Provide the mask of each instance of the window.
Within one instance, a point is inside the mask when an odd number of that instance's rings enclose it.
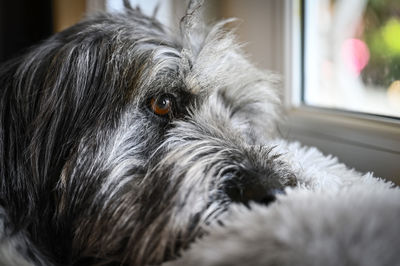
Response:
[[[386,178],[400,184],[400,114],[397,106],[398,96],[399,65],[397,62],[397,40],[394,36],[397,26],[396,11],[399,5],[398,1],[382,0],[356,0],[352,1],[338,0],[285,0],[285,7],[285,76],[285,103],[288,114],[288,122],[282,127],[287,137],[299,140],[304,144],[316,146],[326,154],[332,154],[339,157],[339,160],[361,172],[372,171],[377,176]],[[389,53],[387,47],[376,50],[375,45],[379,47],[383,42],[389,42],[393,50]],[[379,39],[374,41],[374,36],[386,33],[388,40]],[[380,11],[373,10],[372,5],[378,5]]]
[[[396,0],[357,0],[353,1],[335,0],[306,0],[304,4],[304,31],[305,35],[304,50],[304,78],[305,83],[303,99],[307,105],[352,111],[399,118],[400,114],[400,2]]]

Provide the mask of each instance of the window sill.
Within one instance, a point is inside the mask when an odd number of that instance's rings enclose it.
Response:
[[[339,160],[356,169],[363,172],[373,171],[375,175],[392,181],[400,185],[400,141],[400,123],[394,119],[390,119],[378,117],[370,118],[367,115],[328,110],[320,108],[302,107],[296,108],[292,107],[287,110],[287,121],[281,125],[281,131],[284,137],[301,141],[304,145],[311,145],[317,147],[326,154],[331,154],[339,157]]]

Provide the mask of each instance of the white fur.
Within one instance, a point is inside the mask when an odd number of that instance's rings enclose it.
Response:
[[[281,154],[281,159],[288,163],[289,167],[297,175],[299,183],[296,188],[288,188],[285,195],[280,195],[277,201],[267,207],[253,204],[250,209],[242,205],[233,205],[221,219],[224,224],[223,228],[217,224],[211,226],[207,236],[193,244],[180,260],[164,264],[169,266],[178,265],[321,265],[400,265],[400,256],[398,252],[400,245],[400,190],[391,183],[375,177],[370,173],[364,175],[341,164],[335,157],[325,156],[315,148],[302,146],[297,142],[291,142],[281,139],[276,139],[267,144],[276,146],[274,151]]]

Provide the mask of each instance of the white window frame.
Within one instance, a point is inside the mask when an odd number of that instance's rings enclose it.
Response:
[[[303,79],[302,74],[302,30],[301,26],[302,6],[302,0],[285,0],[284,17],[285,28],[284,43],[285,48],[284,55],[285,60],[284,101],[285,108],[288,118],[286,123],[282,127],[285,136],[302,141],[304,144],[317,146],[325,153],[338,156],[342,162],[363,172],[372,171],[378,176],[389,179],[400,185],[400,119],[393,119],[385,117],[351,112],[306,106],[301,99]]]

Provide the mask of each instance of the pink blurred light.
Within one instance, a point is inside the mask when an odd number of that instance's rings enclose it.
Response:
[[[343,43],[342,48],[342,56],[344,60],[346,65],[358,76],[368,63],[370,56],[369,50],[367,46],[364,41],[358,39],[352,38],[353,39],[348,39]]]

